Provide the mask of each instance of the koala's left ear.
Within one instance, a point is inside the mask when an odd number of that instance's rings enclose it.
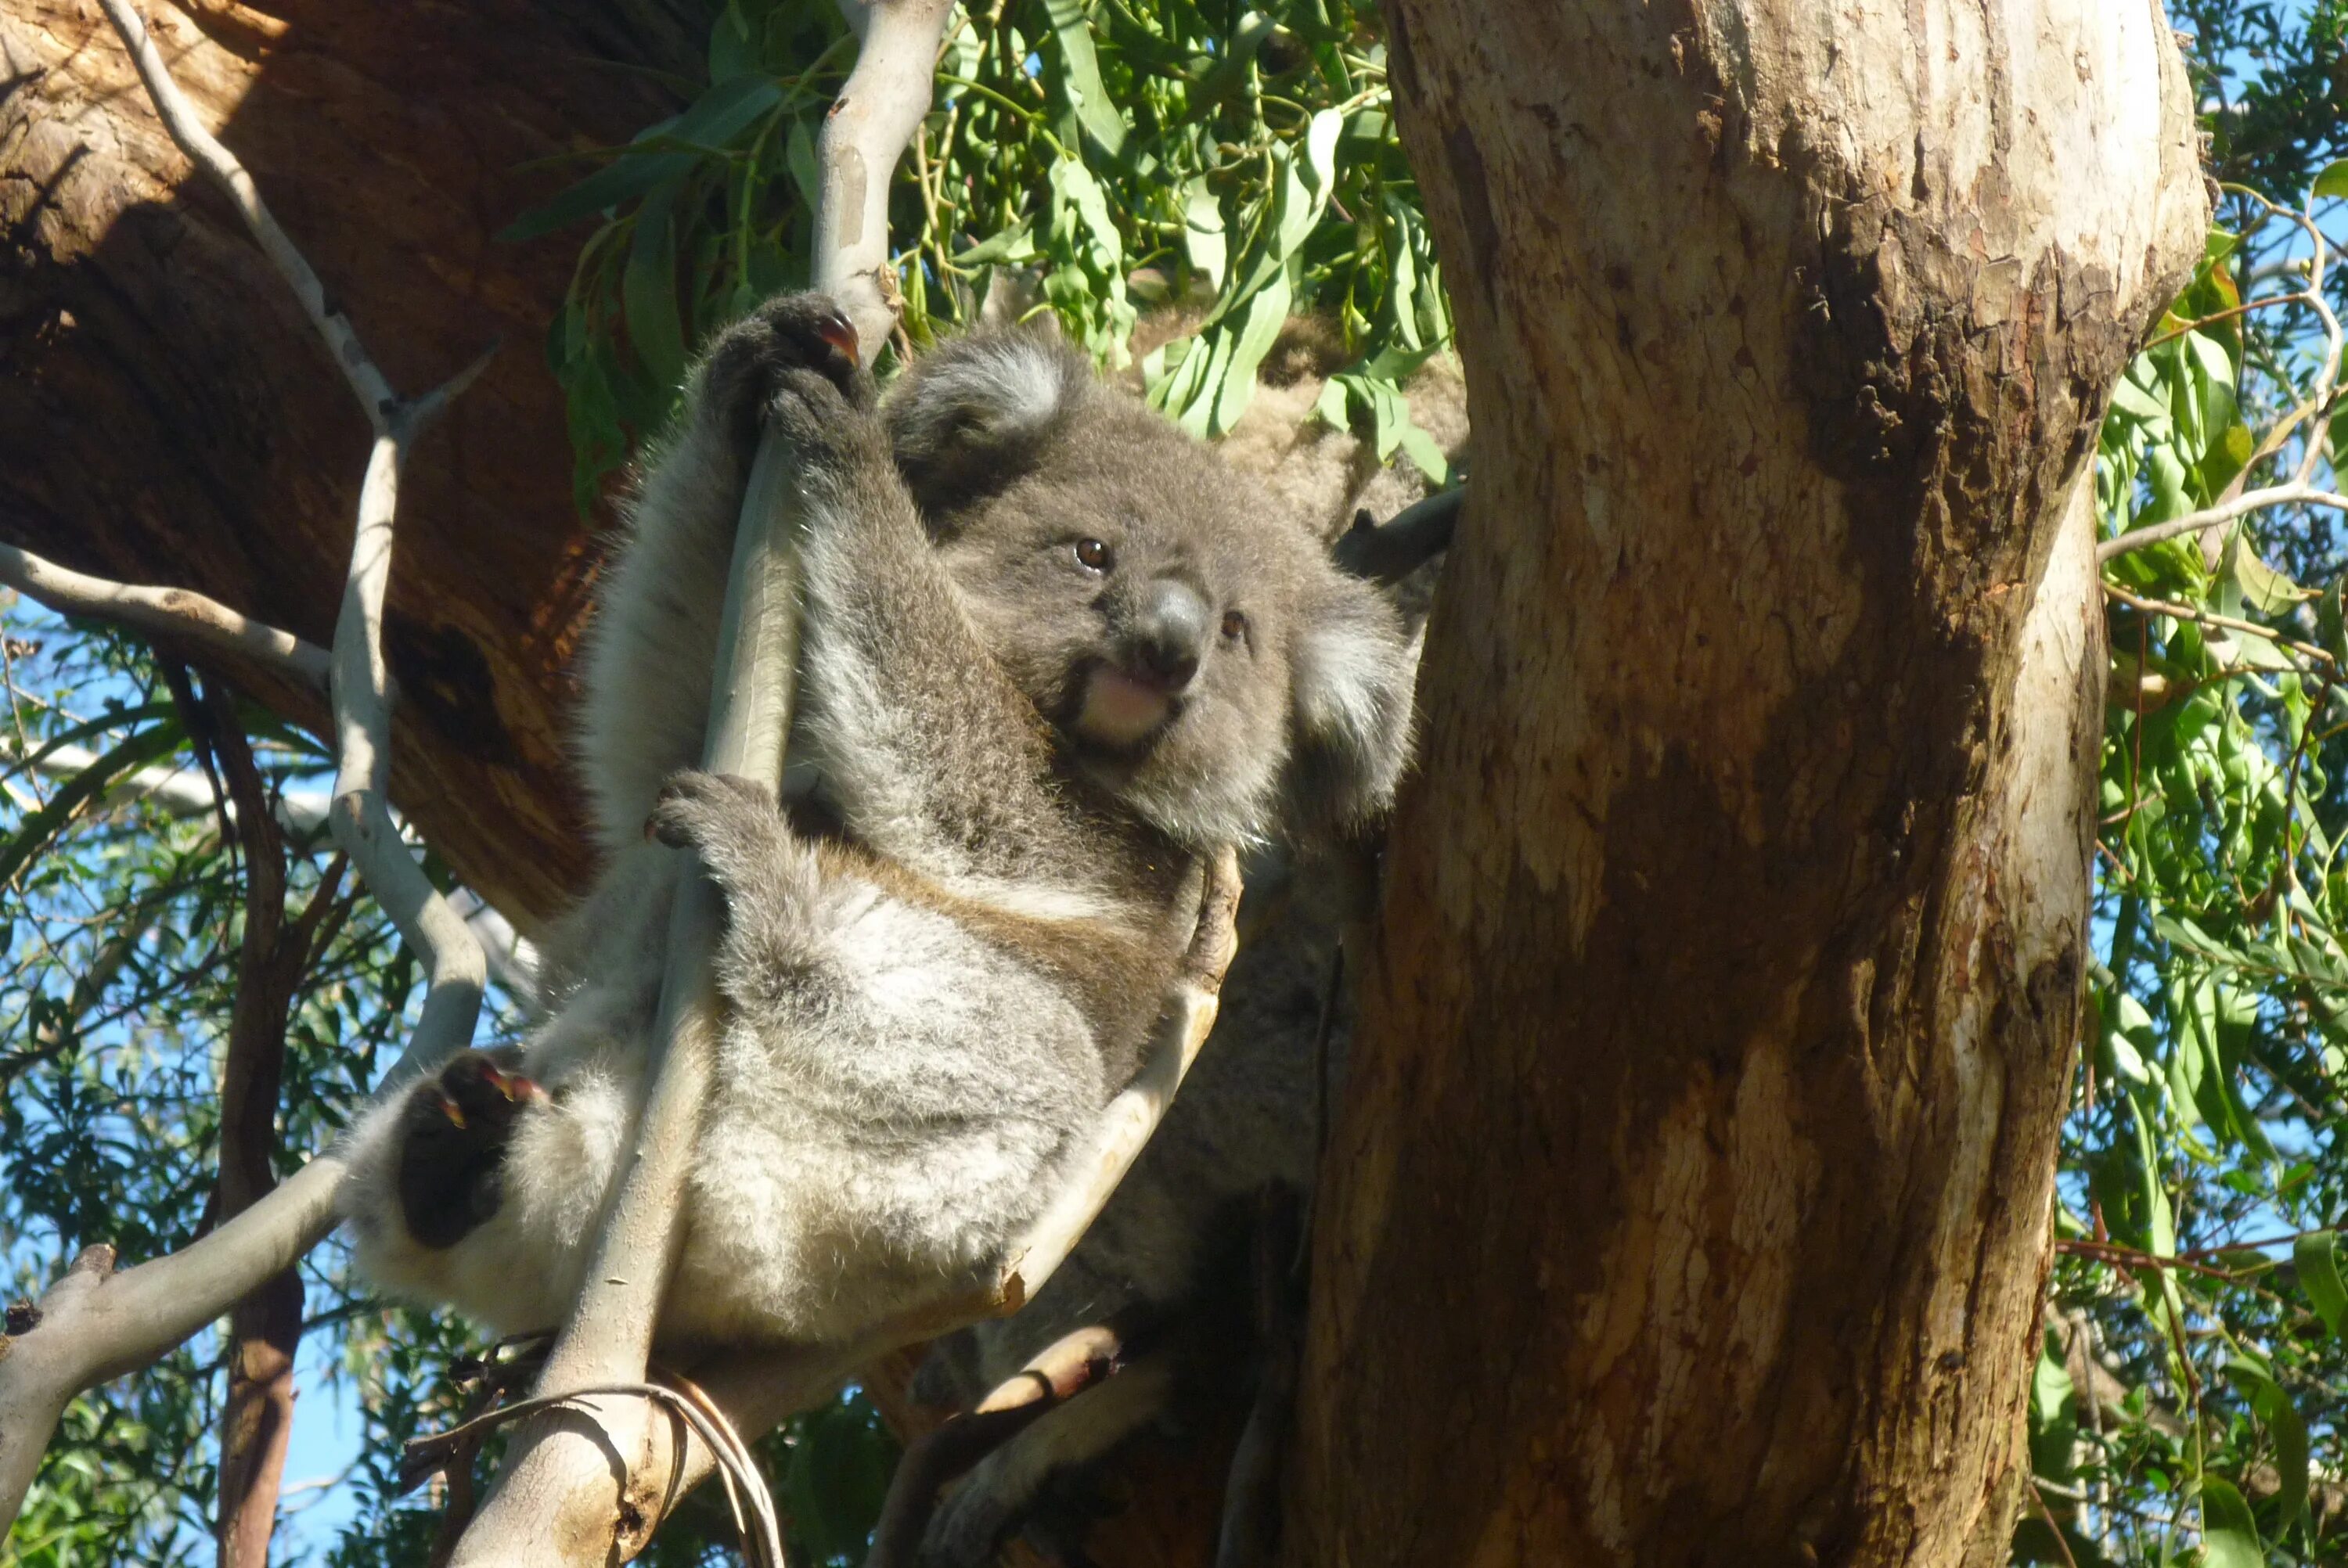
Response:
[[[1409,756],[1416,650],[1395,607],[1367,582],[1333,570],[1323,591],[1303,609],[1293,663],[1294,746],[1289,782],[1289,817],[1302,838],[1326,843],[1372,824],[1389,809]]]
[[[920,357],[891,389],[882,406],[900,469],[923,512],[973,501],[1011,483],[1023,474],[1097,390],[1090,364],[1055,336],[1028,328],[1004,332],[982,332],[949,343]]]

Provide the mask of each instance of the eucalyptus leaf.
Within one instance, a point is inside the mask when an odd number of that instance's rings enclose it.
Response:
[[[1085,133],[1107,158],[1115,159],[1123,152],[1128,130],[1101,77],[1090,25],[1082,0],[1045,0],[1066,69],[1062,87],[1071,99]]]
[[[2267,1560],[2253,1515],[2247,1502],[2231,1482],[2215,1475],[2204,1475],[2201,1485],[2201,1512],[2203,1531],[2203,1563],[2206,1568],[2265,1568]]]
[[[2332,1335],[2336,1338],[2348,1332],[2348,1283],[2343,1283],[2335,1232],[2323,1230],[2297,1237],[2293,1245],[2294,1269],[2302,1290]]]

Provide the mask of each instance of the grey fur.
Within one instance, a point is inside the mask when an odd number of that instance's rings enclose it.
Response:
[[[1367,912],[1362,851],[1350,847],[1335,857],[1274,851],[1257,856],[1248,868],[1240,951],[1226,979],[1217,1026],[1154,1138],[1078,1246],[1033,1303],[1010,1318],[983,1322],[936,1342],[914,1382],[915,1398],[936,1408],[966,1409],[1062,1335],[1082,1326],[1136,1315],[1170,1329],[1134,1365],[1044,1418],[976,1466],[937,1507],[920,1549],[922,1568],[984,1568],[1007,1533],[1049,1512],[1038,1505],[1054,1476],[1089,1465],[1147,1428],[1181,1420],[1184,1408],[1247,1394],[1257,1352],[1244,1307],[1248,1200],[1272,1184],[1309,1194],[1314,1182],[1317,1097],[1342,1081],[1354,1022],[1351,989],[1326,991],[1342,927]],[[1416,537],[1376,540],[1379,562],[1402,568],[1412,659],[1448,534],[1407,522]],[[1324,1058],[1321,1040],[1323,1005],[1331,1005]]]
[[[551,1021],[522,1048],[520,1071],[548,1091],[515,1112],[495,1214],[448,1248],[425,1248],[407,1228],[396,1185],[400,1101],[372,1114],[353,1133],[342,1203],[364,1271],[402,1295],[454,1304],[505,1332],[548,1327],[571,1297],[625,1134],[627,1089],[642,1069],[679,856],[641,835],[697,846],[730,911],[717,973],[729,1009],[687,1198],[686,1243],[659,1328],[664,1342],[829,1341],[977,1283],[1050,1196],[1066,1157],[1131,1071],[1187,940],[1209,848],[1276,833],[1295,777],[1324,781],[1332,804],[1298,826],[1330,832],[1384,804],[1406,750],[1408,651],[1395,611],[1288,528],[1206,448],[1097,382],[1068,351],[1031,337],[978,336],[918,364],[877,411],[869,380],[826,360],[818,300],[778,300],[726,333],[696,375],[680,428],[645,480],[588,651],[580,746],[606,870],[549,956]],[[802,664],[789,810],[757,791],[696,774],[724,581],[747,463],[762,423],[789,446],[804,510]],[[1124,678],[1152,584],[1170,579],[1210,607],[1216,630],[1179,689]],[[1100,540],[1114,565],[1094,571],[1076,541]]]

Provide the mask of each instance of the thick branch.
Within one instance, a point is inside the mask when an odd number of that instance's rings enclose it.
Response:
[[[888,194],[896,165],[932,100],[937,56],[951,7],[950,0],[838,0],[860,45],[857,64],[829,114],[819,141],[818,159],[822,182],[814,229],[813,286],[839,302],[856,323],[862,357],[870,364],[896,325],[901,304],[888,249]]]

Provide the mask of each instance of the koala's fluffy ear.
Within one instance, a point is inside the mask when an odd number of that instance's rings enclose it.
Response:
[[[1091,366],[1080,354],[1040,333],[1025,331],[976,333],[950,343],[920,358],[891,391],[884,409],[898,465],[919,507],[932,514],[997,491],[1023,473],[1097,390]]]
[[[1389,809],[1409,755],[1417,650],[1394,604],[1370,584],[1332,569],[1326,587],[1304,610],[1293,661],[1294,748],[1290,774],[1290,820],[1306,841],[1330,842],[1372,824]]]

